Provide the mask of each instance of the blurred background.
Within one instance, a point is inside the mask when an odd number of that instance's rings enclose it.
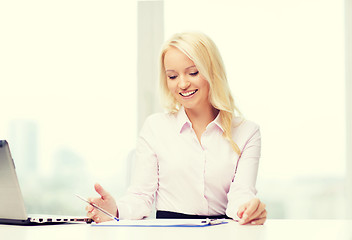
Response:
[[[158,79],[157,59],[161,43],[176,32],[191,30],[203,31],[214,40],[223,56],[232,92],[237,105],[246,118],[260,124],[262,133],[262,155],[257,183],[258,195],[267,205],[270,218],[350,218],[348,200],[351,187],[347,181],[351,173],[348,169],[350,163],[347,131],[350,117],[346,100],[351,98],[346,88],[345,0],[232,0],[168,0],[160,1],[110,0],[97,1],[75,0],[48,1],[42,0],[0,1],[0,94],[1,98],[0,137],[9,141],[28,212],[78,215],[85,215],[85,204],[75,197],[75,193],[86,197],[95,195],[93,184],[99,182],[116,197],[122,196],[128,186],[130,167],[127,156],[134,149],[139,130],[146,116],[162,109],[159,102],[157,85]]]

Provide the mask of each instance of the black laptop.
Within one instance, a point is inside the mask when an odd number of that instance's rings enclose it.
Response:
[[[90,223],[92,220],[86,217],[68,216],[57,216],[41,215],[37,214],[33,215],[27,215],[23,198],[19,184],[17,176],[14,162],[11,156],[10,149],[7,140],[0,140],[0,224],[32,225],[44,225],[48,224],[71,223]]]

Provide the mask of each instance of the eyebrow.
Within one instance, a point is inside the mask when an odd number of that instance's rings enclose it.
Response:
[[[196,67],[196,65],[191,65],[193,66],[190,66],[184,69],[187,70],[191,68]],[[164,70],[167,72],[171,71],[172,72],[176,71],[174,70]]]

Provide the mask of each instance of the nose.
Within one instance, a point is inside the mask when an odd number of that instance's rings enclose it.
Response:
[[[180,76],[179,79],[178,86],[179,88],[184,90],[187,89],[190,85],[190,83],[188,79],[186,79],[188,78],[184,76]]]

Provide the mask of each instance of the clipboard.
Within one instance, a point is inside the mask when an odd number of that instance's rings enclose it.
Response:
[[[92,223],[91,226],[94,227],[206,227],[224,224],[228,224],[228,219],[147,219],[143,220],[130,220],[110,221],[105,222],[101,223]]]

